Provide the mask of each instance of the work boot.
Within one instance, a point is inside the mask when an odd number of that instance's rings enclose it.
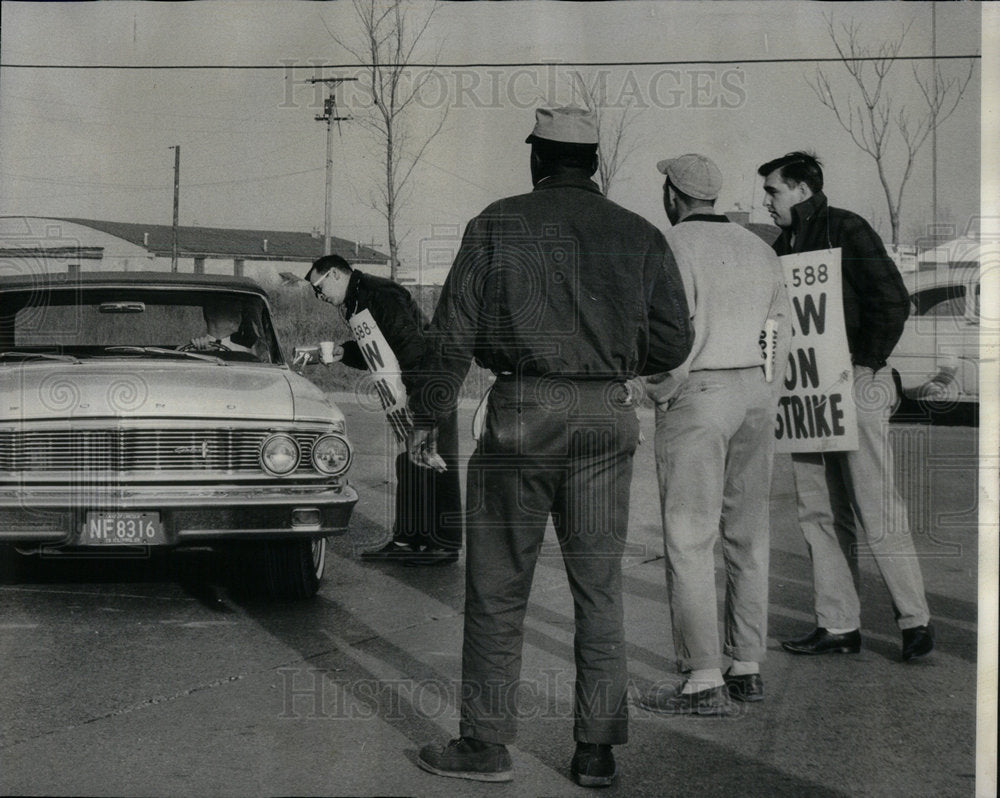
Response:
[[[426,771],[442,776],[490,782],[505,782],[513,779],[512,762],[506,746],[465,737],[450,740],[447,746],[435,745],[427,745],[421,749],[418,759],[418,765]]]
[[[610,786],[616,775],[616,765],[611,745],[586,743],[578,742],[571,764],[571,773],[574,781],[581,786],[590,787],[599,787]]]

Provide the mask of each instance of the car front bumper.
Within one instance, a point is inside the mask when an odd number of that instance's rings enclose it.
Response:
[[[153,513],[163,527],[162,545],[208,544],[217,541],[248,539],[316,538],[345,533],[358,495],[348,483],[336,485],[167,485],[91,486],[79,491],[72,491],[63,486],[7,485],[0,487],[0,543],[33,544],[85,545],[84,531],[88,516],[97,513]]]

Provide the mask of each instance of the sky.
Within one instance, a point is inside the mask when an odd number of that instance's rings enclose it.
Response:
[[[450,251],[466,222],[495,198],[530,190],[526,144],[535,106],[573,102],[573,75],[606,82],[609,119],[628,101],[636,107],[627,133],[632,149],[610,197],[665,228],[656,160],[695,150],[716,160],[726,178],[718,208],[751,210],[753,221],[768,222],[756,167],[790,150],[813,149],[824,159],[830,202],[861,212],[888,238],[888,212],[874,165],[820,103],[807,82],[821,66],[839,92],[851,88],[842,65],[802,60],[836,57],[824,20],[859,23],[864,41],[875,44],[907,32],[901,56],[932,55],[931,3],[691,2],[564,3],[560,2],[414,3],[417,17],[434,12],[416,54],[419,63],[436,62],[426,88],[409,121],[412,147],[445,115],[444,125],[415,170],[399,223],[404,275],[439,283]],[[333,40],[358,41],[351,3],[216,1],[181,3],[111,2],[96,3],[3,2],[0,57],[0,215],[46,215],[167,224],[172,220],[174,145],[181,146],[180,224],[307,231],[324,226],[325,125],[314,118],[322,113],[323,93],[309,78],[358,75],[353,57]],[[355,117],[334,137],[333,235],[387,249],[385,223],[372,202],[382,172],[377,145],[359,121],[367,101],[361,84],[343,84],[338,97],[341,110]],[[980,210],[980,64],[976,61],[966,97],[937,133],[938,219],[963,231]],[[983,8],[977,3],[939,4],[935,22],[937,56],[980,54]],[[903,201],[903,241],[910,242],[931,224],[931,139],[916,160]],[[896,107],[915,108],[922,102],[910,69],[930,69],[926,61],[899,61],[890,87]],[[959,76],[968,61],[942,61],[946,75]],[[890,181],[897,185],[901,164],[893,157]]]

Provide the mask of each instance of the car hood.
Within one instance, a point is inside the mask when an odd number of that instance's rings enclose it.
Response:
[[[29,421],[103,417],[128,418],[216,418],[221,420],[340,421],[344,417],[315,385],[281,367],[177,363],[145,363],[132,360],[112,361],[71,363],[33,362],[3,368],[2,403],[5,419]]]

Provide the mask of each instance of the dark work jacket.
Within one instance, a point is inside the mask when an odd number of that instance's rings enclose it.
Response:
[[[676,264],[661,232],[646,220],[605,198],[593,181],[578,175],[558,175],[541,180],[530,193],[498,200],[469,222],[428,331],[434,345],[434,361],[423,371],[435,377],[436,387],[410,402],[414,416],[422,423],[449,402],[442,399],[446,392],[453,400],[473,360],[491,371],[532,377],[555,376],[572,379],[622,381],[637,375],[667,371],[681,364],[691,349],[693,337],[683,285]]]
[[[402,379],[408,393],[413,391],[418,383],[415,371],[422,365],[428,344],[423,331],[427,325],[427,319],[406,289],[390,280],[354,270],[349,280],[343,309],[348,318],[360,310],[369,310],[380,329],[385,336],[397,359],[402,373]],[[342,362],[349,367],[367,370],[367,365],[356,342],[352,340],[343,342],[344,352]]]
[[[883,367],[902,334],[904,323],[909,314],[909,296],[895,263],[889,257],[879,236],[863,218],[853,212],[829,206],[826,196],[820,191],[792,208],[793,226],[783,230],[773,245],[778,256],[841,247],[844,316],[849,348],[854,364],[878,370]],[[790,243],[794,232],[794,245]]]
[[[447,471],[440,473],[411,464],[406,451],[399,451],[395,465],[397,482],[393,539],[415,547],[423,545],[456,549],[462,546],[463,532],[461,490],[459,482],[457,417],[452,415],[442,420],[436,448],[447,464]],[[348,317],[361,310],[368,309],[398,359],[407,393],[412,394],[423,381],[418,371],[425,358],[428,343],[423,331],[428,321],[408,291],[393,281],[354,270],[349,280],[343,310]],[[368,368],[355,340],[343,342],[343,364],[359,369]]]

